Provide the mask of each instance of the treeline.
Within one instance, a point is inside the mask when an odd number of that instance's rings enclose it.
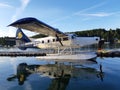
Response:
[[[82,37],[90,37],[97,36],[101,38],[102,40],[102,38],[106,41],[113,43],[114,43],[115,40],[120,40],[120,29],[118,28],[114,30],[113,29],[107,30],[103,29],[99,28],[101,29],[97,29],[89,30],[81,31],[71,32],[74,33],[79,36]]]
[[[86,36],[84,37],[89,36],[87,37],[92,36],[98,36],[102,38],[107,39],[109,37],[111,37],[111,34],[113,38],[117,38],[120,39],[120,29],[118,28],[115,30],[111,29],[109,30],[101,29],[97,29],[89,30],[81,31],[71,32],[77,34],[79,36]]]
[[[0,45],[4,46],[5,44],[6,46],[6,37],[0,37]]]
[[[0,37],[0,46],[14,46],[16,44],[15,39],[15,37]]]

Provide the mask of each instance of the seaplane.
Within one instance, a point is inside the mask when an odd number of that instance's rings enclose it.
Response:
[[[52,59],[57,60],[84,60],[93,59],[97,57],[97,55],[93,52],[80,52],[78,51],[79,49],[80,48],[87,45],[96,44],[99,42],[100,38],[98,37],[78,37],[78,36],[74,34],[70,34],[64,33],[61,31],[39,20],[35,18],[31,17],[26,17],[28,18],[23,18],[18,20],[14,22],[7,26],[12,26],[17,28],[16,37],[16,42],[17,40],[16,46],[23,50],[26,50],[28,48],[37,48],[35,47],[39,48],[43,51],[49,52],[44,56],[36,57],[38,58],[44,60],[42,59],[48,60]],[[28,30],[34,32],[46,35],[48,37],[46,37],[35,39],[34,40],[28,37],[23,33],[22,29]],[[43,48],[44,50],[42,50]]]

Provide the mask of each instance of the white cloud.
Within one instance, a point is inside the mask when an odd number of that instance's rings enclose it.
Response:
[[[5,8],[12,8],[14,7],[10,5],[5,3],[0,3],[0,7]]]
[[[22,4],[22,7],[20,7],[24,9],[23,10],[25,9],[30,1],[31,0],[20,0]]]
[[[104,2],[99,4],[86,8],[74,13],[73,15],[78,15],[82,13],[90,10],[95,9],[104,5],[106,3]]]
[[[11,21],[11,22],[15,22],[13,21],[17,20],[18,17],[21,13],[22,15],[22,13],[28,5],[30,1],[31,0],[20,0],[21,4],[20,7],[16,7],[16,10],[14,15],[12,16]],[[12,37],[10,36],[15,36],[15,30],[16,32],[15,28],[9,27],[9,36]]]
[[[78,15],[82,16],[86,16],[99,17],[104,17],[113,15],[113,13],[100,12],[98,13],[91,13],[79,14]]]
[[[17,8],[16,7],[16,12],[15,13],[12,17],[12,22],[16,20],[19,15],[24,11],[28,4],[29,4],[30,0],[20,0],[21,2],[21,6]]]
[[[102,3],[97,4],[90,7],[88,7],[86,8],[73,13],[70,15],[59,18],[51,22],[53,23],[60,22],[58,21],[66,20],[66,19],[74,17],[83,15],[84,11],[85,12],[98,8],[104,5],[105,5],[106,2],[102,2]],[[102,16],[103,15],[104,17],[105,13],[103,14],[99,14],[101,13],[97,14],[96,15],[96,16]],[[91,15],[91,16],[95,15],[95,14],[92,15],[92,14],[89,14],[89,16]],[[85,15],[87,16],[88,14],[84,14]],[[107,13],[106,14],[107,16]]]

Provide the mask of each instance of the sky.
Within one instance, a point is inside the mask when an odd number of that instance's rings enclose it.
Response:
[[[0,0],[0,37],[3,37],[7,36],[11,37],[15,37],[16,29],[17,28],[12,27],[8,27],[8,25],[17,20],[28,17],[32,17],[36,18],[41,21],[55,28],[57,28],[61,31],[64,32],[68,32],[81,31],[95,29],[99,28],[103,28],[107,30],[112,29],[120,28],[120,0]],[[27,30],[24,30],[25,34],[26,34],[29,36],[36,34],[36,33],[25,31]]]

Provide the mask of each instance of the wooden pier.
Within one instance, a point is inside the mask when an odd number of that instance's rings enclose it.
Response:
[[[35,56],[46,56],[46,53],[34,52],[0,52],[0,56],[9,56],[13,57],[22,56],[30,57]]]
[[[120,51],[99,51],[101,52],[96,52],[97,56],[100,57],[120,57]]]

